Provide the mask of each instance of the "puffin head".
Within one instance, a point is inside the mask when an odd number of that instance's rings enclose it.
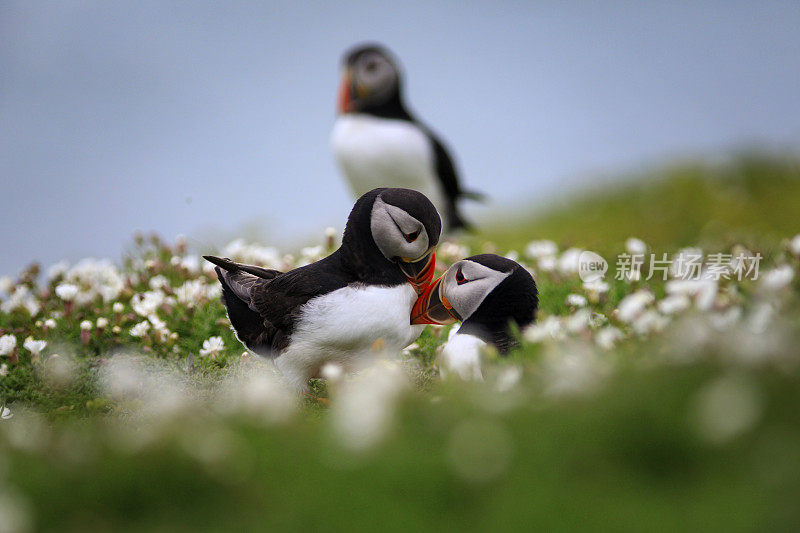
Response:
[[[509,340],[509,326],[512,321],[521,328],[533,322],[538,304],[538,292],[535,282],[529,272],[516,262],[494,254],[481,254],[464,259],[455,263],[437,280],[430,284],[414,305],[411,316],[411,324],[451,324],[458,321],[464,322],[458,333],[471,333],[502,348],[507,347]]]
[[[399,188],[377,188],[361,196],[356,202],[350,213],[340,249],[345,260],[353,271],[364,277],[379,272],[381,277],[401,280],[404,276],[420,295],[432,280],[435,264],[434,250],[439,240],[442,225],[439,213],[427,197],[418,191]]]
[[[345,54],[343,62],[344,66],[340,83],[337,110],[339,114],[362,112],[368,112],[373,109],[377,109],[395,100],[399,101],[401,78],[400,70],[396,61],[388,50],[378,44],[365,44],[354,47]]]

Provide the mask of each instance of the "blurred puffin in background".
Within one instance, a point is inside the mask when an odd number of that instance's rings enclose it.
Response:
[[[388,50],[377,44],[364,44],[353,48],[345,54],[338,99],[338,114],[331,137],[331,144],[336,160],[354,195],[358,196],[376,187],[401,187],[420,191],[432,201],[442,216],[445,231],[469,227],[459,210],[458,203],[460,198],[482,199],[482,194],[462,190],[454,164],[446,148],[427,126],[413,117],[404,104],[402,92],[402,76],[398,64]]]
[[[466,258],[455,263],[419,297],[412,310],[411,324],[451,324],[461,320],[462,325],[451,335],[440,356],[442,374],[454,373],[465,379],[481,379],[481,350],[488,345],[495,346],[500,353],[505,353],[516,344],[511,330],[515,326],[521,329],[535,321],[538,304],[538,291],[534,279],[526,269],[514,261],[494,254],[482,254]]]
[[[349,216],[340,248],[320,261],[283,273],[212,256],[203,257],[216,265],[216,272],[223,289],[222,300],[237,338],[253,353],[273,359],[277,367],[293,386],[306,391],[308,379],[317,375],[326,362],[336,363],[348,370],[356,369],[370,356],[374,357],[376,342],[388,353],[397,352],[415,340],[425,327],[409,323],[409,315],[418,295],[426,289],[433,277],[435,262],[434,250],[439,240],[441,229],[440,217],[433,205],[423,194],[412,190],[396,188],[381,188],[369,192],[358,199]]]

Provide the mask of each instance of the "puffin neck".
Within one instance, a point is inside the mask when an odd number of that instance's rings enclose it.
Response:
[[[398,86],[397,90],[389,100],[380,104],[365,107],[361,112],[380,118],[404,120],[414,122],[414,119],[407,110],[400,96],[400,87]]]

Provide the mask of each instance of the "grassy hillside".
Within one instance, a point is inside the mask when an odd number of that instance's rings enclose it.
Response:
[[[795,235],[800,229],[800,164],[796,159],[752,155],[741,157],[725,164],[703,164],[681,165],[656,171],[651,175],[626,177],[620,180],[618,186],[597,187],[556,202],[552,207],[537,207],[536,211],[515,221],[500,220],[486,230],[485,237],[503,248],[520,249],[533,238],[547,238],[563,245],[576,245],[603,252],[617,252],[628,237],[634,234],[658,250],[672,250],[684,246],[721,247],[736,242],[762,247],[773,246],[788,235]]]
[[[430,329],[402,356],[351,376],[315,383],[316,401],[286,390],[269,365],[244,355],[226,320],[213,276],[182,243],[140,237],[123,265],[93,262],[26,272],[1,284],[0,335],[15,338],[0,345],[0,530],[116,531],[345,530],[619,530],[708,531],[794,530],[800,527],[800,410],[800,305],[798,220],[800,177],[795,162],[749,157],[727,165],[678,167],[582,195],[517,222],[500,221],[483,234],[441,245],[436,255],[443,265],[483,249],[516,250],[540,286],[541,312],[538,325],[522,333],[522,347],[503,359],[488,351],[482,383],[440,378],[437,350],[447,338],[447,329]],[[609,260],[635,245],[659,252],[699,245],[707,257],[714,252],[764,254],[759,280],[718,279],[683,285],[658,280],[607,280],[605,289],[582,284],[568,258],[570,246],[596,250]],[[285,269],[329,253],[331,242],[292,257],[266,247],[233,243],[223,254]],[[552,240],[559,250],[544,254],[529,242]]]

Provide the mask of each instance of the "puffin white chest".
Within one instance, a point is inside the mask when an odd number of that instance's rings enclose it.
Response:
[[[290,346],[274,361],[282,373],[299,388],[303,388],[307,379],[316,374],[320,367],[327,362],[336,362],[348,369],[356,367],[364,358],[378,356],[374,349],[379,348],[389,353],[396,353],[412,342],[421,334],[425,326],[411,326],[410,312],[417,295],[409,283],[397,287],[349,286],[313,299],[303,306],[291,337]]]
[[[413,189],[423,193],[441,210],[443,198],[443,190],[435,171],[435,162],[432,144],[426,134],[413,123],[403,120],[379,118],[363,114],[347,114],[337,118],[331,137],[331,144],[336,158],[355,195],[359,196],[377,187],[399,187]]]

